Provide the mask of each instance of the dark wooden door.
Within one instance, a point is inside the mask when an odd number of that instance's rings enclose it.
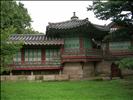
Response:
[[[111,69],[111,77],[118,77],[122,78],[121,71],[117,64],[113,63],[112,62]]]

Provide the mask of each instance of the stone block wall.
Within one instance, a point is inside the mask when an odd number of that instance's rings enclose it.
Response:
[[[56,80],[55,77],[55,75],[43,75],[43,80],[46,81],[51,81]]]
[[[64,81],[69,80],[69,76],[64,74],[60,75],[14,75],[8,76],[10,75],[1,76],[0,80],[3,81],[20,81],[21,79],[21,81],[25,80],[30,81],[37,81],[35,80],[39,81],[37,80],[46,81]]]
[[[28,75],[30,76],[27,76],[27,80],[31,81],[35,80],[35,76],[31,75]]]
[[[94,74],[94,63],[92,62],[86,62],[88,63],[84,63],[83,66],[83,78],[88,78],[94,76],[95,72]]]
[[[112,62],[108,61],[104,61],[104,60],[100,62],[97,62],[96,65],[96,71],[98,75],[105,76],[109,76],[111,73],[111,66]]]
[[[55,75],[55,79],[58,81],[64,81],[69,80],[69,76],[64,74],[60,75]]]
[[[64,65],[63,74],[65,74],[69,75],[70,79],[71,80],[75,80],[84,79],[94,76],[94,63],[92,62],[80,63],[75,62],[71,63],[65,63]]]
[[[73,63],[65,63],[64,65],[63,74],[65,74],[69,75],[70,80],[77,80],[82,79],[83,75],[83,71],[81,63],[75,62],[71,62]]]
[[[100,61],[102,62],[97,62],[96,66],[96,70],[98,74],[98,75],[103,76],[110,76],[111,74],[111,66],[112,62],[110,61]],[[127,69],[121,69],[122,75],[124,76],[129,75],[133,75],[133,70]]]
[[[133,75],[133,70],[129,69],[121,69],[122,75],[125,76],[129,75]]]

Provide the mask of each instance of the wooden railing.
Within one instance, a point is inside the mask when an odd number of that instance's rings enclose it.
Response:
[[[60,60],[56,61],[58,60],[55,61],[53,60],[51,61],[44,61],[46,62],[38,61],[26,61],[22,63],[21,61],[19,62],[14,62],[10,65],[12,66],[17,67],[46,67],[44,66],[49,67],[49,66],[52,67],[61,66],[61,61]]]
[[[74,62],[74,60],[78,61],[87,60],[98,60],[104,58],[119,57],[123,56],[124,57],[129,56],[133,56],[133,51],[129,50],[125,50],[109,51],[108,52],[100,50],[101,49],[64,49],[66,50],[62,51],[61,55],[61,59],[60,57],[56,58],[55,57],[51,59],[45,59],[45,61],[27,61],[21,62],[23,61],[18,62],[14,62],[11,64],[12,66],[21,67],[43,67],[52,66],[50,67],[54,66],[52,67],[57,66],[61,66],[61,65],[64,60],[65,63],[66,59],[68,61],[69,59],[69,61],[73,60]]]
[[[62,56],[102,56],[103,54],[102,50],[98,49],[66,49],[62,52]]]
[[[110,50],[109,53],[110,51],[110,55],[115,56],[123,56],[130,55],[128,56],[132,55],[133,57],[133,51],[131,50]]]

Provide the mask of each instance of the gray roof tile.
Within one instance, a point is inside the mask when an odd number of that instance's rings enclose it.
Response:
[[[59,38],[58,39],[56,38],[47,37],[46,35],[42,34],[14,34],[10,36],[9,39],[11,41],[18,42],[19,41],[23,41],[25,45],[60,45],[64,44],[64,40]]]
[[[85,24],[89,23],[88,19],[80,20],[76,19],[78,20],[71,20],[57,23],[48,23],[50,24],[46,27],[49,29],[51,28],[60,29],[68,29],[76,27],[81,26]]]
[[[87,20],[89,19],[87,17],[86,19],[80,20],[79,19],[71,20],[66,21],[57,23],[49,23],[49,25],[47,27],[47,31],[51,29],[69,29],[78,27],[84,25],[90,24],[96,28],[103,31],[107,31],[109,30],[105,27],[107,26],[98,25],[94,24]]]

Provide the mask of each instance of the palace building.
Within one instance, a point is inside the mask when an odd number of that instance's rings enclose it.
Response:
[[[13,62],[10,66],[12,70],[12,74],[15,75],[29,75],[31,74],[36,75],[57,74],[66,74],[70,75],[71,78],[75,78],[75,77],[79,79],[86,78],[98,75],[108,76],[112,75],[116,76],[119,74],[120,70],[116,64],[114,62],[124,57],[133,57],[133,53],[132,51],[128,49],[133,43],[132,39],[130,39],[123,41],[114,41],[106,42],[108,41],[103,42],[104,37],[106,36],[109,31],[113,31],[117,28],[115,24],[116,23],[110,23],[112,24],[101,26],[103,25],[97,25],[90,22],[87,18],[82,20],[79,19],[75,14],[71,17],[71,19],[63,22],[55,23],[49,23],[47,27],[46,28],[46,34],[16,34],[12,35],[9,37],[10,41],[17,42],[22,41],[24,44],[20,51],[13,57]]]

